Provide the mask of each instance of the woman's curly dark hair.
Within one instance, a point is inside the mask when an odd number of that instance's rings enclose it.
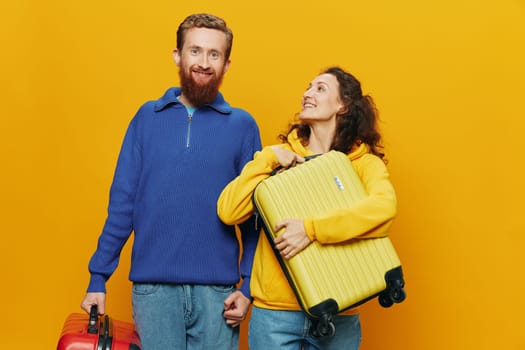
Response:
[[[378,129],[378,112],[371,96],[367,95],[363,96],[360,82],[351,74],[338,67],[330,67],[320,74],[330,74],[336,77],[339,84],[339,91],[341,100],[345,107],[337,116],[335,136],[331,146],[331,150],[336,150],[348,154],[354,145],[364,143],[368,145],[372,153],[385,161],[382,142],[380,133]],[[286,142],[288,136],[293,130],[297,130],[297,133],[303,144],[307,145],[310,134],[310,126],[302,121],[291,125],[287,133],[278,136],[281,141]]]

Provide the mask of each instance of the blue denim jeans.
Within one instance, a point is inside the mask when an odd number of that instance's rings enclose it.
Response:
[[[155,284],[141,284],[135,283],[132,289],[133,318],[142,343],[141,350],[238,350],[239,327],[233,328],[227,325],[223,315],[223,301],[235,290],[235,286],[207,285]]]
[[[249,325],[248,342],[251,350],[267,350],[271,349],[288,350],[298,350],[302,349],[307,350],[353,350],[358,349],[361,341],[361,329],[359,315],[339,315],[334,318],[335,327],[336,331],[334,337],[326,337],[316,338],[310,334],[311,321],[305,313],[301,311],[284,311],[263,309],[253,306]]]

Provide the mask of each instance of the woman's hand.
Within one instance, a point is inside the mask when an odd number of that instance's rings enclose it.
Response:
[[[276,248],[280,251],[280,253],[285,259],[289,259],[296,255],[310,244],[311,242],[305,231],[303,220],[297,219],[286,219],[277,223],[274,229],[276,232],[284,228],[284,232],[274,240]]]
[[[298,163],[304,163],[305,159],[301,156],[298,154],[278,146],[272,146],[271,148],[274,152],[276,155],[281,166],[285,169],[287,169],[294,166]]]

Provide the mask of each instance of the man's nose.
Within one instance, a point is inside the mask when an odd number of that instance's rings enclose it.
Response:
[[[208,69],[210,67],[209,63],[209,59],[208,55],[202,55],[201,59],[199,63],[200,67],[204,69]]]

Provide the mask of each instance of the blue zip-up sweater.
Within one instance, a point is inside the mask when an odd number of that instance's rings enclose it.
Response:
[[[218,217],[216,203],[223,188],[240,173],[243,167],[261,147],[259,130],[253,117],[244,110],[233,108],[226,102],[220,93],[211,104],[198,108],[191,116],[177,98],[181,92],[179,88],[169,88],[160,100],[146,102],[131,121],[123,142],[110,192],[108,215],[96,250],[89,263],[91,277],[87,292],[105,292],[105,283],[117,267],[122,247],[134,231],[134,238],[129,279],[134,282],[153,283],[219,284],[236,284],[243,277],[241,291],[249,297],[249,278],[258,235],[253,221],[248,221],[240,227],[242,232],[243,254],[239,270],[239,246],[234,227],[223,224]]]

